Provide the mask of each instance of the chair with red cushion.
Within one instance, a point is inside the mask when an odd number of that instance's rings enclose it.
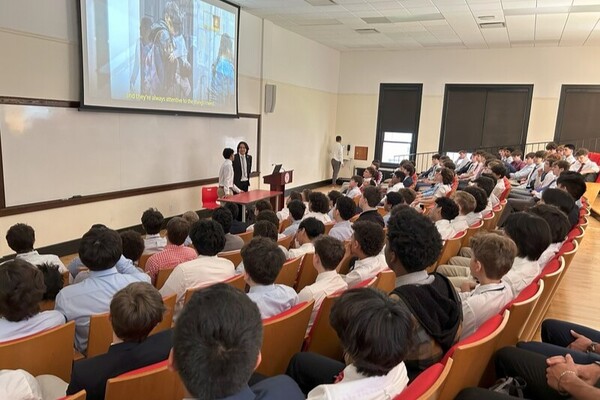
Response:
[[[379,273],[376,278],[377,278],[374,287],[388,294],[395,289],[396,274],[392,270],[388,269]]]
[[[483,220],[480,221],[470,226],[469,227],[465,236],[463,237],[462,242],[462,247],[468,247],[470,242],[470,238],[474,236],[476,234],[482,231],[483,226],[484,224]]]
[[[284,263],[274,283],[279,284],[288,285],[286,286],[294,287],[298,274],[302,260],[302,257],[298,257],[290,260],[288,260]]]
[[[437,261],[431,266],[426,269],[430,273],[434,273],[438,266],[447,264],[450,259],[451,258],[458,255],[464,239],[468,231],[463,231],[456,234],[452,239],[446,240]]]
[[[120,376],[107,380],[105,400],[139,399],[150,400],[181,400],[184,396],[184,386],[176,372],[169,370],[168,361],[166,360],[161,362],[120,375]]]
[[[245,288],[246,284],[244,279],[245,275],[243,274],[237,274],[223,281],[222,282],[242,291],[245,292]],[[195,292],[202,289],[217,283],[218,282],[214,282],[214,283],[202,285],[197,287],[187,289],[185,295],[184,300],[184,304],[187,304]]]
[[[600,153],[592,152],[591,151],[588,155],[588,158],[595,163],[600,165]],[[595,182],[600,183],[600,174],[599,174],[595,181]]]
[[[407,387],[404,391],[394,398],[394,400],[423,400],[436,399],[438,398],[445,383],[448,375],[453,364],[453,360],[449,359],[446,364],[438,363],[431,366],[417,376]]]
[[[544,290],[544,281],[540,279],[537,283],[533,283],[528,286],[511,302],[504,308],[510,311],[510,316],[505,328],[499,337],[496,344],[496,350],[503,347],[515,345],[519,339],[526,323],[533,311]]]
[[[210,187],[202,187],[201,193],[202,199],[201,197],[202,204],[203,209],[214,209],[220,207],[220,205],[217,201],[218,197],[218,186],[212,186]]]
[[[313,261],[314,253],[308,253],[303,256],[303,258],[298,274],[297,280],[295,288],[298,293],[305,287],[314,283],[316,280],[318,273],[314,267]]]
[[[503,177],[504,185],[505,183],[505,188],[503,192],[501,194],[499,198],[500,201],[503,201],[507,199],[511,191],[512,187],[511,183],[510,182],[507,177]]]

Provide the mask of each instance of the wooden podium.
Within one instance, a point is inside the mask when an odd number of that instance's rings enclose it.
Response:
[[[284,207],[285,195],[285,185],[291,183],[293,178],[293,170],[288,171],[284,171],[269,175],[263,177],[263,182],[270,185],[270,191],[278,191],[283,193],[277,197],[280,201],[276,202],[276,198],[272,198],[271,202],[275,211],[280,211]],[[277,210],[276,205],[278,203],[279,208]]]

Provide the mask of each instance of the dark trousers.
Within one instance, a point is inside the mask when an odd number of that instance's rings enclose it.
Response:
[[[600,332],[591,328],[568,322],[558,320],[548,319],[543,322],[541,336],[543,342],[522,342],[517,345],[518,347],[541,354],[547,357],[571,354],[576,364],[589,364],[600,360],[600,355],[595,353],[590,353],[569,349],[566,347],[576,339],[570,334],[572,330],[588,338],[594,342],[600,342]]]
[[[331,160],[331,164],[333,169],[332,180],[332,185],[336,185],[337,184],[337,180],[341,166],[341,162],[336,160],[332,158]]]
[[[249,189],[249,180],[247,181],[239,181],[236,185],[238,188],[244,192],[247,192]],[[242,205],[238,204],[238,214],[237,219],[238,221],[242,221]]]
[[[336,377],[345,367],[344,363],[331,359],[316,353],[305,352],[295,354],[288,366],[286,373],[289,376],[296,382],[304,394],[306,395],[317,386],[324,384],[330,384],[334,383]]]

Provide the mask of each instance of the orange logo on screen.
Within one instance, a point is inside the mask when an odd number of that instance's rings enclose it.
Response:
[[[284,181],[286,184],[290,182],[290,177],[289,173],[285,173],[284,176]]]

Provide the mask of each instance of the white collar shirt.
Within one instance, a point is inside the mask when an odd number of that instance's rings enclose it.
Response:
[[[328,223],[332,221],[328,215],[329,214],[324,213],[316,212],[312,211],[308,213],[302,218],[304,219],[312,217],[324,223]]]
[[[348,365],[343,371],[343,377],[339,383],[319,385],[308,394],[307,400],[386,400],[393,399],[405,389],[408,383],[408,377],[406,368],[403,361],[383,376],[379,376],[367,377],[359,373],[352,364]]]
[[[18,254],[14,257],[17,259],[21,259],[30,263],[36,266],[46,263],[57,265],[59,268],[59,272],[62,273],[69,271],[64,265],[58,256],[50,254],[41,255],[35,250],[31,250],[33,251]]]
[[[342,143],[336,142],[332,147],[330,151],[331,154],[331,158],[339,162],[343,162],[343,157],[344,147]]]
[[[147,234],[144,240],[144,253],[149,253],[163,251],[167,244],[167,239],[160,236],[160,234]]]
[[[441,236],[442,240],[448,240],[455,236],[457,232],[455,232],[449,220],[443,219],[438,220],[434,223],[436,227]]]
[[[349,289],[353,287],[365,280],[373,278],[380,272],[388,269],[384,254],[380,254],[371,257],[367,257],[361,260],[356,260],[354,267],[354,269],[344,276],[344,279],[348,285]]]
[[[504,179],[498,179],[496,184],[492,192],[492,194],[499,198],[502,194],[506,188],[505,184]]]
[[[541,270],[537,261],[531,261],[526,258],[516,257],[511,268],[505,276],[501,279],[510,287],[513,293],[513,297],[515,297],[537,277]]]
[[[466,215],[458,215],[456,218],[451,221],[451,225],[454,230],[456,233],[460,232],[465,231],[469,228],[469,224]]]
[[[17,322],[9,321],[7,319],[0,317],[0,343],[17,339],[32,335],[63,324],[65,323],[65,316],[58,311],[54,310],[40,312],[26,319]]]
[[[479,285],[471,292],[463,292],[459,293],[461,300],[463,316],[461,340],[471,335],[487,320],[498,313],[514,298],[512,290],[504,282]]]
[[[252,301],[256,303],[261,314],[262,319],[265,319],[281,313],[289,309],[299,303],[297,294],[294,289],[288,286],[280,284],[273,284],[271,285],[258,285],[250,287],[250,289],[247,295]]]
[[[576,160],[572,153],[570,156],[569,154],[569,156],[564,159],[571,164],[571,165],[576,162]]]
[[[331,229],[329,233],[329,236],[333,237],[339,240],[344,241],[350,240],[353,233],[352,227],[352,223],[348,220],[344,220],[336,223]]]
[[[465,216],[469,227],[479,223],[481,221],[483,217],[481,212],[475,213],[476,212],[473,212],[469,213]]]
[[[522,180],[520,179],[528,178],[530,174],[531,174],[535,167],[535,163],[530,163],[532,164],[527,164],[520,170],[512,174],[510,174],[511,177],[517,180]]]
[[[241,190],[234,185],[234,174],[232,161],[229,159],[225,159],[220,169],[219,174],[218,181],[218,185],[224,189],[225,195],[229,195],[233,193],[231,192],[239,193]]]
[[[248,181],[247,164],[247,156],[245,155],[238,154],[240,160],[241,172],[241,177],[240,181]]]
[[[301,222],[301,220],[296,220],[294,221],[281,233],[285,236],[291,236],[295,235]]]
[[[540,269],[543,269],[548,263],[551,259],[555,257],[556,254],[560,249],[564,242],[559,242],[555,243],[551,243],[547,248],[542,254],[538,260],[538,262]]]
[[[299,257],[309,253],[314,253],[314,245],[310,242],[308,242],[297,248],[291,249],[288,250],[288,252],[287,259],[291,259]]]
[[[600,170],[599,166],[594,162],[589,159],[582,165],[579,161],[576,161],[571,165],[570,170],[571,171],[579,172],[584,171],[591,170],[597,174]]]
[[[465,158],[458,158],[455,163],[456,168],[454,169],[457,171],[464,167],[469,161],[467,157],[463,157]]]
[[[399,182],[395,184],[391,187],[387,189],[389,190],[386,192],[399,192],[400,189],[404,188],[404,186],[403,182]]]
[[[360,188],[358,186],[348,190],[345,196],[353,199],[361,194]]]
[[[435,279],[434,275],[430,275],[426,270],[423,270],[396,277],[395,284],[396,287],[407,285],[424,285],[433,283]]]
[[[325,271],[317,275],[315,283],[305,287],[298,293],[298,299],[299,303],[309,301],[314,299],[315,303],[312,312],[307,331],[308,334],[313,324],[319,309],[323,301],[326,297],[340,291],[345,290],[349,287],[342,277],[334,270],[332,271]]]

